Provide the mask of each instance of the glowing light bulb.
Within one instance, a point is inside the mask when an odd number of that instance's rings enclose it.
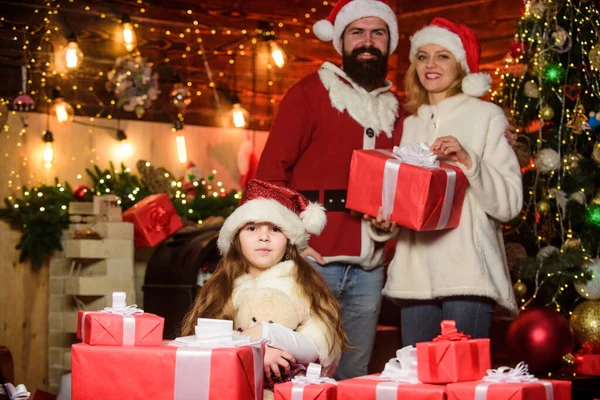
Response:
[[[231,114],[233,125],[237,128],[243,128],[247,126],[249,113],[242,107],[240,103],[237,103],[232,106]]]
[[[60,124],[66,124],[72,122],[74,115],[74,111],[72,106],[61,97],[58,97],[53,100],[50,112],[51,115],[56,118],[56,121]]]
[[[124,22],[122,26],[122,34],[125,48],[129,51],[133,51],[135,48],[137,43],[135,32],[131,23],[129,22]]]
[[[43,155],[43,159],[45,168],[51,168],[54,160],[53,141],[54,141],[52,133],[50,131],[46,131],[43,136],[44,146]]]
[[[65,50],[65,64],[68,69],[71,70],[77,69],[80,65],[83,59],[83,54],[78,45],[76,41],[70,41],[67,46]]]
[[[177,152],[178,158],[180,163],[186,163],[187,161],[187,151],[186,147],[185,138],[184,136],[177,136],[176,139],[177,148]]]
[[[273,41],[270,41],[269,44],[270,44],[271,52],[271,56],[278,68],[282,68],[285,64],[287,58],[284,51],[282,49],[277,42]]]

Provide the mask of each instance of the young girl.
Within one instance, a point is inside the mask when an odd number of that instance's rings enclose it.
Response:
[[[504,136],[507,120],[502,110],[496,105],[476,98],[487,92],[490,86],[490,76],[478,72],[480,49],[477,39],[469,28],[437,17],[430,25],[420,30],[411,38],[410,65],[405,80],[407,97],[406,110],[413,114],[404,121],[402,144],[415,141],[428,143],[432,151],[443,161],[454,163],[462,169],[469,182],[465,197],[459,226],[453,229],[419,232],[401,228],[397,230],[397,243],[395,255],[388,270],[388,279],[383,293],[389,297],[400,300],[403,344],[408,345],[430,340],[440,333],[440,322],[444,319],[456,320],[458,329],[477,338],[487,337],[495,302],[514,313],[518,313],[505,257],[503,239],[500,224],[517,216],[522,208],[522,188],[520,168],[516,156]],[[380,230],[396,230],[388,220],[383,221],[381,213],[372,222],[379,230],[370,230],[374,239],[382,241],[392,236]]]
[[[319,234],[325,226],[326,219],[324,209],[318,204],[310,203],[301,195],[293,190],[257,180],[251,180],[247,186],[240,205],[225,222],[220,232],[218,246],[223,257],[215,273],[199,291],[194,305],[184,320],[183,335],[193,335],[197,317],[235,320],[237,298],[241,292],[249,289],[270,288],[280,289],[290,296],[304,301],[309,318],[293,331],[281,325],[258,321],[241,334],[256,338],[262,338],[266,345],[264,370],[267,383],[271,383],[272,375],[278,380],[282,380],[280,368],[287,374],[295,363],[306,365],[319,359],[327,376],[333,375],[342,351],[345,347],[345,337],[337,301],[325,282],[314,268],[299,255],[307,246],[309,234]]]

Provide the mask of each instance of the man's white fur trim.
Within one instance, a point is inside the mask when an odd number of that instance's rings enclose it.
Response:
[[[328,42],[332,40],[334,32],[334,27],[327,19],[323,19],[316,22],[313,26],[313,32],[317,38],[324,42]]]
[[[351,86],[341,80],[340,76],[352,83],[351,79],[346,76],[343,71],[329,63],[325,63],[318,71],[321,80],[324,86],[329,92],[329,96],[332,106],[340,112],[347,111],[350,116],[364,128],[372,128],[377,136],[384,131],[387,137],[391,138],[398,115],[398,110],[399,106],[397,98],[390,91],[382,93],[374,91],[368,92],[359,86],[355,84]]]
[[[300,252],[307,247],[309,234],[299,216],[292,211],[275,200],[263,198],[258,198],[247,202],[236,209],[225,221],[221,229],[217,243],[218,248],[222,254],[226,254],[230,247],[234,237],[241,228],[248,223],[252,222],[256,223],[265,222],[269,222],[281,228],[286,237],[288,238],[291,244],[296,246]]]
[[[476,73],[474,74],[469,74],[463,78],[462,84],[461,86],[463,93],[474,97],[478,97],[482,96],[488,92],[491,87],[491,76],[486,73]]]
[[[409,58],[411,62],[415,60],[419,48],[425,45],[431,44],[435,44],[443,47],[450,51],[468,74],[471,72],[467,62],[466,52],[458,35],[446,29],[436,26],[428,26],[416,32],[411,38],[411,46],[409,54]]]
[[[387,24],[389,32],[389,53],[393,53],[397,47],[399,36],[397,18],[393,10],[386,4],[378,0],[354,0],[343,6],[338,13],[335,19],[333,26],[332,38],[334,47],[339,54],[343,55],[342,42],[342,36],[344,31],[349,24],[360,19],[370,17],[377,17],[383,20]],[[325,41],[329,40],[319,38],[317,31],[314,33],[318,38]]]

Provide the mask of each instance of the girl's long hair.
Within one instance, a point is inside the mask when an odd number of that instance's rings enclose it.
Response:
[[[422,85],[419,79],[416,69],[416,62],[412,61],[406,73],[404,81],[406,100],[404,107],[407,112],[411,114],[417,114],[419,107],[425,104],[429,104],[429,99],[427,90]],[[451,97],[463,92],[461,87],[463,78],[466,76],[466,72],[460,63],[459,64],[454,57],[459,72],[458,76],[452,83],[447,92],[447,97]]]
[[[223,256],[215,272],[199,290],[193,306],[188,312],[182,323],[182,336],[194,335],[197,318],[208,318],[234,320],[234,309],[232,299],[235,279],[246,273],[249,264],[242,251],[238,233],[236,234],[229,251]],[[303,295],[310,305],[311,315],[321,321],[328,329],[329,337],[334,337],[329,349],[330,353],[336,349],[344,350],[347,346],[347,338],[343,326],[339,303],[317,270],[301,256],[295,246],[288,245],[285,258],[294,262],[296,266],[295,280]]]

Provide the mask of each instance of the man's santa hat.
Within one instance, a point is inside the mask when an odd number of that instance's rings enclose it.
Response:
[[[443,47],[453,54],[456,59],[467,73],[466,77],[462,80],[462,90],[465,94],[476,97],[482,96],[491,88],[491,78],[488,74],[479,72],[479,63],[481,50],[480,45],[475,35],[471,29],[466,26],[452,22],[443,18],[435,18],[429,25],[416,32],[411,38],[411,46],[409,56],[411,62],[414,62],[419,48],[429,44],[435,44]]]
[[[389,53],[393,53],[397,46],[399,37],[397,19],[395,13],[389,6],[386,0],[339,0],[326,19],[317,21],[313,26],[313,31],[316,37],[323,41],[333,41],[334,47],[339,54],[343,56],[342,37],[344,31],[349,24],[360,19],[370,17],[377,17],[383,20],[388,26],[390,42],[389,45]]]
[[[307,247],[310,234],[320,234],[324,228],[326,223],[325,209],[319,204],[310,202],[302,195],[294,190],[255,179],[248,182],[239,206],[226,220],[221,228],[217,244],[221,254],[225,254],[229,249],[237,232],[248,223],[261,223],[266,222],[274,224],[281,229],[292,245],[296,246],[300,252]]]

